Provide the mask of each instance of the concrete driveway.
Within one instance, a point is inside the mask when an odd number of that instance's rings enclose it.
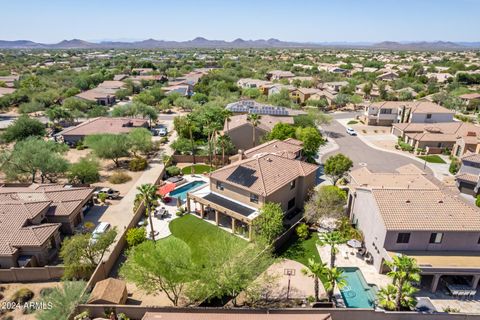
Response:
[[[409,164],[413,164],[422,169],[423,169],[423,165],[420,162],[403,155],[382,151],[371,147],[362,141],[356,136],[351,136],[347,134],[344,126],[339,123],[336,119],[354,118],[356,114],[354,113],[340,113],[334,115],[334,119],[330,125],[323,126],[323,132],[329,139],[333,139],[338,146],[336,150],[327,153],[322,156],[322,162],[332,155],[342,153],[352,159],[354,165],[354,169],[363,166],[365,166],[375,172],[392,172],[397,168]],[[426,167],[427,172],[431,171]]]

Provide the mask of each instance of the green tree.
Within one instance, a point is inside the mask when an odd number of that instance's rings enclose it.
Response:
[[[3,140],[9,143],[14,141],[18,141],[26,139],[29,137],[43,137],[46,133],[45,129],[45,125],[36,119],[31,118],[26,115],[22,115],[11,124],[7,127],[2,135]]]
[[[257,114],[248,114],[247,119],[247,120],[252,126],[252,131],[253,147],[257,146],[256,145],[256,128],[261,122],[260,123],[261,116]]]
[[[350,101],[350,96],[347,94],[343,93],[339,93],[333,100],[333,103],[338,107],[343,107],[347,105]]]
[[[119,134],[96,134],[85,137],[85,143],[88,147],[92,149],[96,156],[102,159],[108,159],[113,161],[117,168],[120,166],[119,158],[129,156],[129,143],[128,139],[125,135]]]
[[[64,107],[60,106],[54,106],[56,107],[49,108],[46,112],[47,116],[48,116],[50,121],[51,121],[55,124],[63,120],[64,121],[73,121],[73,116],[72,111]]]
[[[339,154],[329,157],[326,161],[324,165],[324,170],[325,174],[329,176],[334,186],[338,180],[345,175],[345,173],[349,171],[353,164],[352,160],[340,153]]]
[[[386,274],[393,280],[393,284],[396,288],[395,305],[397,311],[400,311],[402,307],[402,303],[405,304],[405,301],[409,301],[409,296],[412,292],[412,290],[405,290],[404,286],[409,285],[413,282],[417,282],[420,281],[420,269],[416,263],[415,259],[412,258],[405,255],[398,256],[394,256],[392,261],[386,261],[385,264],[389,267],[391,271]]]
[[[49,320],[53,319],[64,320],[68,320],[70,316],[75,310],[78,304],[85,303],[89,297],[85,292],[86,283],[83,281],[66,281],[61,283],[61,287],[56,287],[49,293],[40,299],[41,304],[49,307],[45,308],[41,308],[36,314],[36,319],[41,320]]]
[[[328,299],[331,303],[333,300],[334,292],[336,284],[341,289],[347,284],[345,278],[343,274],[343,270],[340,269],[335,267],[333,268],[329,268],[324,265],[326,264],[322,265],[323,269],[324,286],[327,293]]]
[[[329,246],[330,248],[330,268],[334,268],[335,266],[335,259],[337,252],[338,254],[338,250],[337,246],[341,244],[343,244],[347,241],[339,231],[331,231],[333,232],[329,232],[319,233],[319,239],[318,243],[322,246]]]
[[[283,222],[284,216],[283,211],[280,204],[270,202],[263,205],[259,212],[259,216],[255,218],[253,222],[254,234],[254,238],[256,242],[266,246],[271,245],[276,238],[281,234],[284,229]]]
[[[138,196],[139,201],[144,203],[145,208],[145,212],[149,220],[150,230],[150,236],[152,240],[155,240],[155,232],[153,226],[152,215],[154,207],[154,202],[157,198],[157,187],[152,184],[143,184],[139,186],[138,185],[137,189],[139,193]]]
[[[134,283],[140,288],[144,290],[148,293],[156,294],[160,292],[164,292],[170,301],[176,306],[187,284],[193,280],[192,274],[194,270],[190,249],[186,243],[181,240],[174,237],[169,237],[158,242],[146,241],[133,248],[129,251],[127,259],[120,269],[120,274],[126,279]]]
[[[238,241],[229,241],[224,239],[211,242],[205,242],[200,245],[203,253],[203,258],[200,263],[193,276],[196,280],[194,285],[190,286],[187,292],[189,298],[193,301],[202,301],[214,299],[221,299],[226,296],[233,297],[232,303],[236,306],[236,296],[247,288],[252,282],[255,279],[274,262],[269,250],[264,250],[260,247],[253,245],[246,246]]]
[[[320,263],[314,261],[314,259],[310,258],[308,260],[307,268],[304,268],[301,270],[303,274],[314,279],[314,286],[315,300],[319,302],[319,285],[320,279],[323,275],[324,271],[324,266]]]
[[[75,183],[88,184],[98,182],[100,179],[100,175],[99,171],[100,169],[100,165],[98,161],[94,159],[83,157],[76,163],[70,165],[68,175],[69,180],[71,183]]]
[[[303,150],[304,154],[308,157],[313,157],[318,152],[318,148],[325,143],[325,142],[317,128],[311,127],[304,128],[296,128],[296,138],[303,142]]]
[[[143,128],[135,128],[129,132],[127,138],[128,136],[128,143],[130,147],[130,151],[131,151],[135,157],[139,152],[145,154],[152,150],[153,146],[152,140],[152,136],[151,132],[147,129]]]
[[[346,204],[346,192],[335,186],[322,186],[315,192],[305,205],[304,212],[304,217],[308,222],[315,223],[324,218],[339,218],[344,214],[345,210],[344,208]]]
[[[108,252],[110,246],[115,240],[117,233],[116,228],[112,228],[104,233],[93,238],[91,233],[81,234],[77,234],[64,240],[60,252],[60,256],[63,261],[65,269],[64,274],[64,279],[71,279],[88,278],[103,258],[106,252]]]
[[[32,137],[16,143],[12,151],[6,151],[2,153],[0,157],[3,171],[9,180],[18,180],[23,181],[29,179],[34,184],[38,174],[43,184],[47,180],[54,183],[59,176],[68,170],[68,161],[62,156],[69,148],[65,145],[56,143],[53,141],[47,141]]]
[[[282,140],[295,137],[296,128],[292,125],[285,123],[280,122],[276,124],[275,124],[268,136],[269,139],[271,140],[275,139]]]
[[[185,119],[184,124],[185,129],[187,130],[190,141],[191,146],[191,150],[193,159],[193,164],[196,164],[195,151],[195,142],[193,136],[193,132],[198,129],[197,128],[196,124],[193,120],[191,116],[187,116]],[[193,168],[195,167],[193,165],[192,167],[192,174],[194,174]]]
[[[393,311],[396,309],[395,298],[397,290],[395,286],[392,284],[390,284],[383,288],[382,288],[378,291],[377,296],[378,305],[382,308],[389,311]]]
[[[222,165],[225,165],[225,155],[227,154],[231,154],[235,149],[235,147],[229,136],[225,135],[219,135],[217,138],[217,146],[220,148],[222,156]]]
[[[145,227],[135,227],[137,228],[132,228],[128,229],[126,236],[126,240],[129,247],[133,247],[138,245],[142,243],[147,240]]]

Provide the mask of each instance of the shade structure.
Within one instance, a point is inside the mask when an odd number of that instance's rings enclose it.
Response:
[[[347,245],[353,248],[360,248],[362,247],[362,243],[358,240],[354,239],[350,239],[352,240],[347,241]]]
[[[173,183],[167,183],[164,185],[159,187],[157,193],[162,196],[168,195],[167,194],[175,189],[176,185]]]

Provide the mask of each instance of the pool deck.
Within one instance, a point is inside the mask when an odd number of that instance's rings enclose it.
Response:
[[[162,219],[158,217],[153,216],[152,219],[154,229],[157,233],[155,236],[155,241],[167,237],[172,234],[169,228],[169,223],[173,220],[177,218],[176,212],[178,211],[177,204],[175,198],[167,204],[162,204],[158,207],[164,207],[168,212],[167,216]],[[193,181],[200,180],[204,181],[208,183],[209,179],[202,175],[184,175],[184,179],[185,178],[187,182],[177,187],[177,188],[181,187],[188,183]],[[146,227],[147,233],[147,237],[150,238],[150,227],[148,224],[148,218]],[[205,184],[206,187],[209,184]]]
[[[344,244],[338,246],[338,252],[336,255],[335,265],[338,267],[355,267],[359,268],[362,273],[364,278],[368,284],[375,285],[379,288],[384,287],[391,283],[391,279],[385,275],[379,274],[375,268],[371,265],[367,264],[363,259],[356,255],[356,249],[351,248]],[[320,257],[323,262],[329,263],[330,259],[330,248],[327,246],[324,247],[317,245],[317,249],[319,253]],[[334,292],[335,296],[340,299],[342,298],[340,291],[337,286]],[[344,252],[348,253],[346,254],[347,259],[344,258]]]

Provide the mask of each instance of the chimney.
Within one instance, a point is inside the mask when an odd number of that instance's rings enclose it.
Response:
[[[239,149],[238,152],[238,158],[240,162],[242,160],[245,159],[244,149],[243,151],[243,149]]]

